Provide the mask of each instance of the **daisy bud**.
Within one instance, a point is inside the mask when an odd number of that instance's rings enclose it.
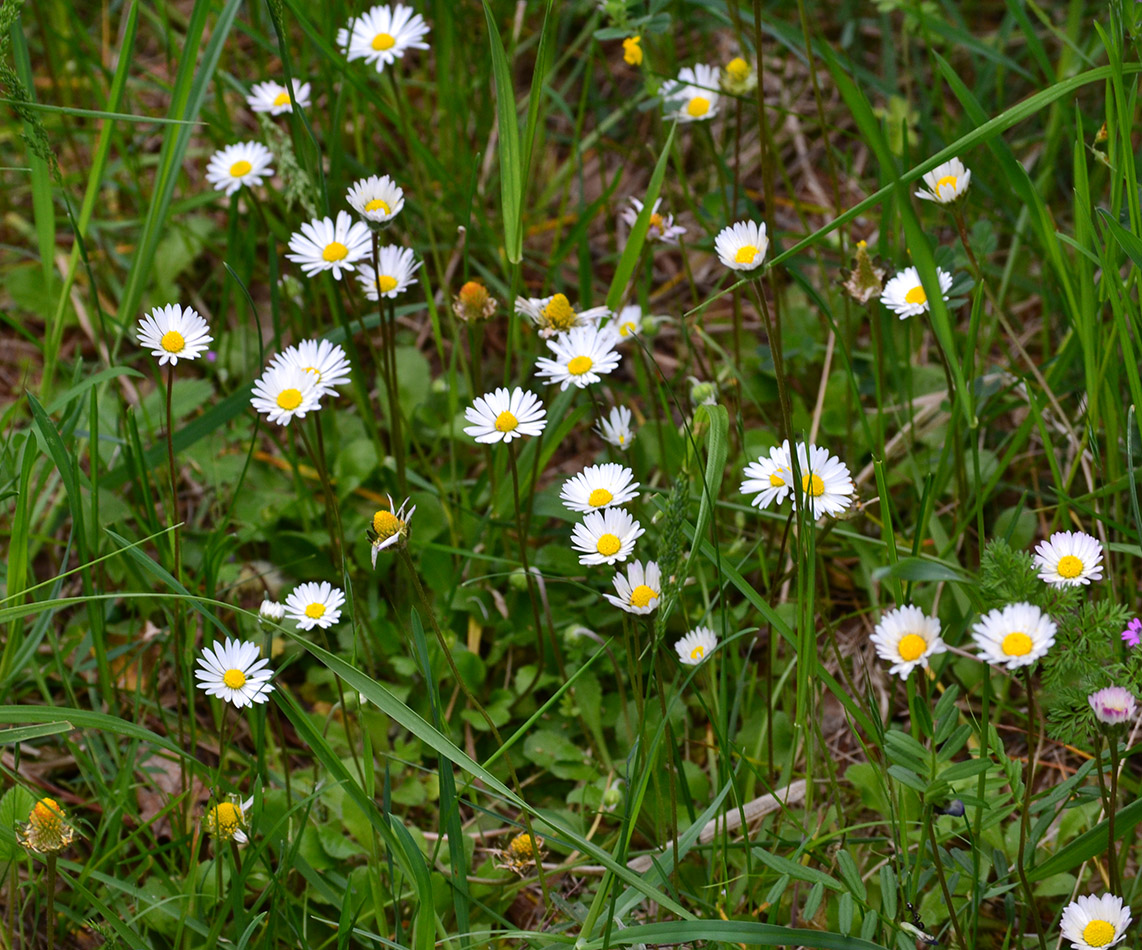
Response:
[[[1112,686],[1099,690],[1088,697],[1088,701],[1098,721],[1104,725],[1115,726],[1131,721],[1137,715],[1137,706],[1135,697],[1123,687]]]
[[[729,93],[736,95],[743,95],[756,89],[757,83],[757,73],[745,59],[737,56],[725,65],[725,72],[721,79],[722,88]]]
[[[886,268],[876,266],[867,249],[867,242],[861,240],[858,244],[851,270],[845,272],[842,287],[853,300],[862,305],[866,305],[873,299],[880,295],[886,273]]]
[[[45,797],[38,800],[29,813],[27,822],[17,832],[18,842],[27,850],[43,854],[54,854],[68,847],[75,837],[74,829],[67,823],[64,809],[53,799]]]
[[[259,609],[259,614],[261,619],[267,621],[276,623],[281,621],[284,617],[285,609],[283,605],[272,600],[268,599],[264,599]]]
[[[459,320],[468,323],[474,323],[489,319],[493,316],[498,305],[497,300],[491,296],[485,287],[477,281],[468,281],[462,286],[453,303],[453,311]]]

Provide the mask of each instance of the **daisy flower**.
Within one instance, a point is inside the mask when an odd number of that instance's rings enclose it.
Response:
[[[618,561],[625,561],[633,551],[635,540],[643,534],[644,530],[625,509],[613,507],[601,512],[595,511],[586,514],[583,522],[574,526],[572,534],[572,547],[581,553],[579,563],[583,565],[613,564]]]
[[[907,267],[891,278],[885,286],[880,297],[880,302],[893,311],[902,319],[918,315],[929,311],[930,305],[916,267]],[[937,267],[937,275],[942,298],[947,301],[947,293],[953,282],[952,275]]]
[[[635,438],[635,433],[631,427],[632,417],[631,410],[623,406],[614,406],[607,417],[599,421],[599,427],[595,430],[605,441],[621,450],[628,448]]]
[[[722,88],[733,95],[742,95],[755,89],[757,85],[757,75],[751,64],[741,57],[735,57],[726,64],[721,80]]]
[[[1137,715],[1137,703],[1133,694],[1123,687],[1111,686],[1097,691],[1088,696],[1088,701],[1098,721],[1106,725],[1118,725],[1132,720]]]
[[[228,146],[214,153],[208,163],[206,173],[206,180],[214,185],[215,190],[224,191],[228,197],[244,186],[255,187],[274,173],[270,166],[274,157],[267,147],[257,142],[249,141]]]
[[[285,86],[274,81],[267,81],[252,85],[247,101],[254,113],[268,113],[274,116],[292,112],[292,105],[289,91]],[[293,100],[299,108],[307,108],[310,104],[311,85],[295,78],[292,80]]]
[[[54,854],[67,848],[74,840],[75,832],[67,820],[66,813],[56,800],[48,797],[42,797],[34,804],[29,813],[27,823],[17,828],[17,838],[20,845],[30,851],[42,854]]]
[[[718,642],[717,635],[710,627],[699,626],[675,643],[675,648],[680,660],[684,665],[697,666],[717,647]]]
[[[303,223],[300,231],[290,235],[289,248],[293,253],[286,255],[287,259],[300,264],[307,277],[312,277],[325,270],[332,270],[335,279],[340,280],[342,270],[354,270],[353,265],[370,252],[370,233],[367,225],[362,222],[353,222],[348,212],[340,211],[335,221],[327,217]]]
[[[453,299],[453,311],[457,318],[466,323],[476,323],[490,319],[494,314],[498,305],[498,301],[490,295],[486,287],[477,281],[467,281]]]
[[[311,377],[318,399],[327,395],[338,395],[336,387],[348,383],[350,379],[350,366],[344,348],[325,339],[303,340],[270,360],[270,367],[298,367]]]
[[[566,481],[561,490],[560,497],[566,507],[573,511],[585,513],[627,503],[637,498],[639,483],[633,481],[632,470],[618,463],[605,463],[591,466]]]
[[[757,269],[763,262],[768,246],[766,227],[764,223],[759,224],[753,221],[742,221],[726,227],[715,238],[715,249],[723,265],[733,270],[747,272]]]
[[[965,194],[970,186],[971,173],[957,157],[939,165],[924,175],[922,180],[928,189],[915,192],[917,198],[944,204],[952,203]]]
[[[623,307],[615,317],[605,326],[616,335],[616,344],[620,345],[629,341],[640,334],[645,323],[649,326],[655,326],[665,318],[644,316],[641,307],[636,304],[631,304]]]
[[[372,224],[385,225],[392,221],[404,207],[404,192],[388,175],[380,176],[374,175],[357,181],[347,190],[346,199],[354,210]]]
[[[775,446],[770,449],[768,458],[763,456],[748,464],[743,471],[745,479],[740,486],[740,492],[744,494],[756,493],[750,504],[762,509],[768,508],[770,504],[781,504],[792,489],[793,477],[789,452],[789,443],[786,439],[780,446]]]
[[[795,509],[799,495],[808,495],[810,513],[815,520],[825,514],[836,516],[849,506],[855,489],[847,466],[823,448],[811,444],[807,447],[801,442],[797,447],[798,464],[801,475],[801,490],[792,492],[792,504]]]
[[[927,667],[929,657],[944,652],[948,649],[940,635],[941,629],[938,619],[926,615],[920,608],[913,606],[904,606],[884,614],[870,638],[879,657],[893,664],[888,672],[906,680],[916,667]]]
[[[621,570],[612,578],[617,595],[607,594],[603,595],[609,602],[627,612],[635,614],[650,614],[657,606],[662,593],[661,574],[660,569],[656,562],[651,561],[646,564],[645,571],[641,562],[637,560],[629,563],[625,577]]]
[[[371,528],[367,531],[371,544],[371,561],[374,568],[378,554],[383,549],[398,545],[408,537],[408,523],[416,509],[416,505],[406,511],[405,509],[410,499],[406,499],[398,509],[394,504],[391,496],[388,496],[389,508],[377,510],[372,519]]]
[[[615,350],[615,337],[611,332],[593,327],[575,327],[559,337],[547,340],[547,345],[555,354],[556,359],[538,358],[536,376],[549,378],[552,383],[559,383],[562,391],[571,385],[583,388],[600,380],[602,376],[611,373],[619,364],[621,357]]]
[[[1060,926],[1063,939],[1070,941],[1074,950],[1096,950],[1116,945],[1124,939],[1126,931],[1132,920],[1130,911],[1121,898],[1112,894],[1105,894],[1100,897],[1089,895],[1081,896],[1066,906],[1061,917]]]
[[[296,622],[301,630],[309,630],[316,626],[326,629],[338,622],[341,612],[340,608],[345,602],[344,593],[338,588],[334,587],[328,582],[306,582],[296,587],[286,598],[285,609],[287,615]]]
[[[1069,586],[1088,585],[1093,580],[1100,580],[1102,576],[1102,546],[1096,538],[1079,531],[1060,531],[1051,535],[1050,539],[1039,543],[1034,556],[1034,564],[1039,570],[1039,578],[1045,582],[1057,586]]]
[[[527,316],[539,329],[539,335],[546,339],[565,333],[576,327],[595,327],[600,319],[610,315],[610,311],[606,306],[577,311],[571,306],[568,298],[562,292],[545,298],[516,298],[516,313]]]
[[[266,598],[259,607],[259,618],[271,622],[280,622],[284,616],[284,606],[276,601]]]
[[[1054,641],[1057,628],[1055,623],[1036,606],[1026,603],[1016,603],[987,612],[973,627],[972,636],[982,659],[995,665],[1002,665],[1011,670],[1030,665],[1048,652]]]
[[[422,262],[416,260],[412,249],[390,245],[379,248],[379,276],[372,262],[367,260],[360,263],[357,269],[358,280],[361,284],[368,299],[372,301],[378,301],[379,297],[394,299],[408,288],[413,281],[413,277]]]
[[[474,400],[473,405],[465,410],[465,417],[472,425],[465,427],[464,432],[482,443],[508,442],[523,436],[538,436],[546,424],[545,409],[539,398],[533,393],[518,387],[511,391],[501,387]]]
[[[179,359],[193,360],[206,351],[213,338],[210,334],[207,322],[191,307],[183,308],[178,303],[159,308],[154,308],[150,314],[140,319],[136,332],[138,342],[145,348],[149,348],[152,355],[159,358],[159,365],[177,365]]]
[[[204,647],[202,654],[197,661],[198,668],[195,672],[198,687],[211,696],[215,696],[240,708],[268,701],[268,694],[275,688],[269,682],[273,674],[267,668],[269,660],[259,658],[259,647],[252,642],[244,642],[227,637],[224,643],[217,643]]]
[[[662,198],[657,198],[652,208],[647,234],[648,240],[656,240],[668,244],[677,245],[679,237],[685,234],[687,228],[675,225],[673,215],[659,212],[659,208],[662,203]],[[620,218],[629,227],[633,227],[638,216],[645,204],[637,198],[628,197],[629,205],[620,211]]]
[[[227,800],[220,802],[208,810],[203,817],[203,824],[208,834],[221,841],[233,841],[239,845],[248,843],[246,814],[253,805],[253,797],[242,802],[235,796],[229,796]]]
[[[318,384],[314,376],[297,365],[270,365],[255,382],[251,402],[257,412],[268,416],[269,422],[287,426],[294,417],[303,418],[308,412],[320,409]]]
[[[684,123],[711,119],[718,111],[720,81],[717,68],[704,64],[698,64],[693,67],[682,67],[676,80],[670,80],[663,84],[660,94],[666,108],[676,107],[667,113],[667,118],[672,118]]]
[[[385,66],[393,63],[409,49],[429,49],[423,38],[429,32],[429,28],[421,16],[413,13],[413,8],[399,3],[394,6],[386,5],[376,5],[363,14],[350,19],[347,27],[339,30],[336,36],[336,43],[347,55],[349,61],[363,59],[375,66],[378,72],[382,72]]]

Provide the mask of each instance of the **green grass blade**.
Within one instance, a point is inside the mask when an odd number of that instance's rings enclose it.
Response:
[[[502,41],[488,0],[482,0],[489,36],[496,96],[500,182],[505,252],[510,263],[517,264],[522,260],[522,217],[523,171],[517,110],[511,73]]]

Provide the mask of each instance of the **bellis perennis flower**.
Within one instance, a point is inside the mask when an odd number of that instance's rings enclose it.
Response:
[[[249,141],[228,146],[214,153],[207,166],[206,179],[215,186],[215,190],[224,191],[228,197],[244,186],[254,187],[260,185],[264,178],[272,176],[273,170],[270,166],[273,160],[273,154],[263,145],[257,142]]]
[[[346,52],[349,61],[362,59],[375,66],[378,72],[402,57],[408,49],[429,49],[423,38],[429,32],[429,28],[421,16],[414,13],[413,8],[397,2],[396,6],[376,5],[363,14],[350,20],[347,27],[339,30],[336,36],[336,45]]]
[[[635,542],[644,532],[638,521],[622,508],[613,507],[601,512],[594,511],[587,514],[583,522],[574,526],[572,533],[572,547],[580,553],[579,563],[583,565],[613,564],[618,561],[625,561],[633,551]]]
[[[882,304],[894,312],[902,319],[918,315],[930,311],[930,305],[926,292],[922,285],[918,271],[915,267],[907,267],[891,278],[885,286],[880,298]],[[953,281],[952,275],[937,267],[937,275],[942,297],[947,300],[947,291],[951,288]]]
[[[272,357],[270,367],[298,367],[310,376],[319,398],[328,395],[338,396],[336,387],[348,383],[350,379],[350,365],[345,352],[341,346],[324,339],[310,339],[289,347],[282,353]]]
[[[941,639],[939,620],[928,616],[919,608],[914,606],[905,606],[884,614],[870,639],[879,657],[891,663],[890,672],[905,680],[917,666],[927,666],[928,659],[932,656],[946,651],[947,647]]]
[[[1034,605],[1027,603],[1016,603],[987,612],[973,627],[972,636],[982,659],[994,665],[1004,666],[1011,670],[1030,665],[1047,653],[1054,643],[1057,627],[1053,620]]]
[[[696,666],[703,662],[716,648],[718,643],[717,635],[710,627],[700,626],[675,643],[675,649],[681,662],[685,665]]]
[[[465,417],[472,425],[465,427],[464,431],[478,442],[484,443],[509,442],[523,436],[538,436],[546,424],[544,405],[534,393],[517,387],[513,390],[500,388],[475,399],[473,405],[465,410]]]
[[[766,225],[750,221],[742,221],[724,228],[715,239],[715,248],[722,263],[730,269],[745,272],[753,271],[760,267],[764,261],[768,245]]]
[[[596,327],[600,319],[609,316],[610,311],[606,306],[577,310],[572,307],[567,297],[560,292],[549,297],[541,298],[516,298],[516,312],[529,318],[539,329],[539,335],[545,339],[551,338],[567,332],[576,327]]]
[[[215,643],[206,647],[197,662],[198,668],[195,673],[199,688],[203,689],[208,695],[217,697],[240,708],[268,701],[268,694],[274,687],[269,682],[273,674],[267,668],[268,660],[259,658],[259,647],[253,643],[227,638],[223,644]]]
[[[268,366],[262,376],[255,381],[251,403],[256,412],[267,416],[269,422],[287,426],[294,417],[303,418],[309,412],[320,408],[320,394],[317,377],[298,366],[287,362]]]
[[[660,213],[659,209],[662,203],[662,198],[658,198],[654,203],[648,224],[647,239],[673,245],[677,245],[679,237],[685,234],[686,228],[674,224],[673,215],[666,213]],[[621,210],[620,215],[621,220],[629,227],[633,227],[644,206],[643,202],[634,197],[628,198],[629,205]]]
[[[720,78],[717,68],[705,64],[698,64],[692,67],[682,67],[676,80],[669,80],[661,86],[660,96],[668,110],[667,117],[684,123],[711,119],[718,113]]]
[[[355,182],[348,190],[346,198],[355,211],[373,225],[386,225],[398,215],[404,206],[404,191],[388,175],[374,176]]]
[[[598,427],[595,431],[608,443],[624,451],[634,442],[635,434],[632,428],[632,413],[630,409],[624,406],[613,406],[607,417],[600,420]]]
[[[207,322],[193,309],[175,303],[154,310],[139,321],[136,331],[138,342],[159,359],[159,365],[177,365],[179,359],[193,360],[206,351],[213,338],[210,334]]]
[[[341,611],[340,607],[345,603],[345,596],[341,589],[334,587],[328,582],[306,582],[297,586],[286,598],[285,610],[290,619],[295,620],[300,630],[309,630],[316,626],[327,629],[339,621]]]
[[[565,390],[571,385],[581,388],[600,381],[602,376],[610,374],[621,362],[620,354],[615,351],[615,335],[609,330],[586,326],[573,328],[568,332],[547,341],[547,345],[555,355],[554,359],[538,358],[536,376],[548,378],[552,383],[559,383],[561,390]]]
[[[342,271],[353,271],[355,263],[369,254],[371,237],[367,225],[362,222],[354,222],[348,212],[340,211],[335,221],[327,217],[313,220],[302,224],[299,232],[292,234],[289,243],[290,252],[286,258],[300,264],[307,277],[312,277],[323,271],[331,270],[335,279],[340,280]]]
[[[645,569],[640,561],[635,560],[629,564],[625,575],[620,571],[612,578],[617,595],[604,594],[605,598],[614,605],[629,613],[646,615],[650,613],[657,607],[662,593],[661,572],[657,563],[652,561],[647,563]]]
[[[371,261],[365,260],[358,265],[358,279],[367,298],[372,301],[376,301],[381,297],[394,299],[411,285],[415,274],[422,262],[416,260],[412,249],[392,245],[379,248],[379,275]]]
[[[254,113],[267,113],[274,116],[291,112],[292,108],[290,94],[287,87],[274,81],[266,81],[254,85],[246,100]],[[293,100],[301,109],[310,106],[311,85],[294,78],[292,82]]]
[[[1130,911],[1121,898],[1110,893],[1099,897],[1084,895],[1066,906],[1061,917],[1060,926],[1063,939],[1070,941],[1074,950],[1099,950],[1116,945],[1125,938],[1125,932],[1132,920]]]
[[[1120,725],[1133,719],[1137,713],[1137,703],[1133,694],[1123,687],[1111,686],[1099,690],[1088,696],[1088,701],[1098,721],[1106,725]]]
[[[637,498],[639,483],[634,481],[632,470],[616,462],[590,466],[566,481],[561,489],[560,498],[566,507],[573,511],[585,513],[627,503]]]
[[[375,568],[378,553],[387,548],[399,546],[408,537],[409,529],[408,524],[416,509],[415,505],[405,511],[410,499],[406,499],[398,509],[394,504],[391,496],[388,495],[389,509],[379,509],[374,514],[368,534],[371,544],[371,564]]]
[[[915,192],[916,197],[942,204],[950,204],[967,193],[971,179],[971,173],[957,157],[939,165],[924,175],[922,179],[927,188]]]
[[[1062,531],[1052,534],[1048,540],[1040,542],[1036,549],[1034,562],[1039,571],[1038,577],[1045,582],[1057,586],[1070,586],[1087,585],[1102,578],[1103,547],[1096,538],[1079,531]]]

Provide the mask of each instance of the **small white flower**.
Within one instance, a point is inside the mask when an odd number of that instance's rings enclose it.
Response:
[[[696,666],[703,662],[716,648],[718,644],[717,634],[709,627],[701,626],[696,628],[675,643],[675,648],[681,662],[685,665]]]
[[[823,448],[810,444],[807,451],[803,442],[796,446],[801,479],[800,491],[794,490],[792,494],[792,504],[795,509],[799,496],[808,495],[810,513],[815,520],[825,514],[835,516],[849,507],[855,489],[848,467]]]
[[[539,335],[546,339],[565,333],[575,327],[596,327],[601,319],[610,315],[610,310],[606,307],[595,307],[577,312],[571,305],[568,298],[561,292],[545,298],[517,298],[515,308],[517,313],[528,317],[539,328]]]
[[[706,64],[698,64],[693,67],[682,67],[676,80],[669,80],[661,86],[660,96],[668,111],[666,116],[684,123],[711,119],[718,112],[720,80],[718,69]]]
[[[717,381],[704,381],[689,375],[690,390],[689,397],[693,406],[712,405],[717,405],[718,387]]]
[[[590,466],[566,481],[561,490],[560,497],[566,507],[573,511],[585,513],[627,503],[637,498],[639,483],[633,481],[632,470],[616,462]]]
[[[159,358],[159,365],[177,365],[179,359],[190,360],[195,359],[205,351],[213,339],[209,332],[209,324],[191,307],[183,308],[177,303],[153,309],[150,315],[141,318],[136,330],[137,339],[144,348],[149,348],[152,355]]]
[[[536,376],[549,378],[552,383],[559,383],[562,391],[573,385],[582,388],[599,381],[603,375],[608,375],[618,366],[621,358],[614,348],[615,342],[614,334],[604,329],[587,326],[574,328],[566,333],[547,341],[547,345],[555,354],[556,359],[538,358]]]
[[[224,191],[228,197],[244,186],[254,187],[261,184],[264,178],[272,176],[273,170],[270,166],[275,156],[263,145],[253,140],[228,146],[214,153],[208,163],[206,173],[206,180],[214,185],[215,190]]]
[[[417,270],[422,262],[416,260],[412,249],[389,245],[380,248],[378,255],[380,272],[379,277],[372,261],[362,261],[358,266],[358,279],[368,300],[377,301],[380,296],[391,299],[395,298],[409,287]]]
[[[733,270],[745,272],[752,271],[760,267],[764,261],[768,246],[766,224],[752,221],[742,221],[726,227],[715,238],[715,249],[723,265]]]
[[[1100,897],[1088,895],[1081,896],[1066,906],[1061,917],[1060,926],[1063,939],[1071,941],[1074,950],[1099,950],[1116,945],[1122,941],[1132,919],[1129,907],[1125,905],[1122,898],[1112,894],[1105,894]]]
[[[312,277],[325,270],[332,270],[335,279],[340,280],[342,270],[352,271],[356,262],[362,259],[369,253],[371,240],[368,226],[362,222],[354,222],[348,212],[340,211],[335,221],[328,217],[317,219],[302,224],[300,231],[292,234],[289,243],[291,253],[286,255],[287,259],[300,264],[307,277]]]
[[[260,618],[272,622],[278,622],[282,620],[284,616],[284,606],[276,601],[266,598],[263,601],[259,609]]]
[[[621,450],[628,449],[636,435],[631,427],[632,417],[631,410],[624,406],[614,406],[610,411],[607,417],[600,420],[599,427],[595,430],[605,441]]]
[[[1113,726],[1122,724],[1134,719],[1137,714],[1137,702],[1133,694],[1123,687],[1111,686],[1097,691],[1088,696],[1088,701],[1098,721],[1104,724]]]
[[[340,608],[345,602],[345,596],[341,589],[334,587],[328,582],[306,582],[296,587],[286,598],[285,610],[290,619],[294,620],[301,630],[309,630],[316,626],[326,629],[338,622],[341,612]]]
[[[940,637],[941,628],[938,620],[925,614],[919,607],[905,606],[885,613],[882,617],[870,639],[879,657],[891,663],[890,672],[905,680],[917,666],[926,667],[931,656],[945,652],[947,647]]]
[[[382,550],[399,544],[407,538],[409,531],[408,524],[416,509],[415,505],[406,511],[406,507],[410,499],[406,499],[398,509],[394,504],[391,496],[388,495],[389,509],[380,509],[375,512],[368,535],[371,542],[371,564],[375,568],[378,553]]]
[[[255,643],[226,638],[223,644],[216,643],[205,647],[197,662],[198,668],[195,672],[199,687],[211,696],[215,696],[240,708],[267,701],[269,692],[275,688],[269,682],[273,673],[267,669],[268,660],[259,658],[259,649]]]
[[[641,562],[636,560],[628,564],[625,577],[621,570],[614,575],[613,582],[617,595],[607,594],[603,595],[609,602],[627,612],[635,614],[649,614],[657,607],[662,593],[661,574],[660,569],[656,562],[651,561],[646,564],[645,571]]]
[[[394,6],[386,5],[376,5],[362,15],[350,19],[347,28],[340,28],[336,36],[336,43],[347,55],[349,61],[363,59],[375,66],[378,72],[382,72],[385,66],[393,63],[409,49],[429,49],[423,38],[429,32],[429,28],[421,16],[413,13],[413,8],[399,3]]]
[[[473,405],[465,410],[465,417],[472,425],[465,427],[464,432],[480,443],[510,442],[516,438],[539,435],[546,425],[545,406],[534,393],[518,387],[510,391],[502,387],[474,399]]]
[[[958,158],[953,158],[925,174],[922,180],[927,186],[927,190],[920,190],[914,193],[918,198],[944,204],[952,203],[965,194],[970,185],[971,173]]]
[[[971,635],[983,659],[995,665],[1002,665],[1011,670],[1030,665],[1047,653],[1054,642],[1057,627],[1048,615],[1042,613],[1038,607],[1027,603],[1013,603],[1001,609],[992,609],[974,625]]]
[[[606,329],[610,329],[616,337],[616,345],[623,345],[642,333],[644,329],[652,330],[668,318],[662,316],[644,315],[640,306],[636,305],[628,305],[623,307],[613,319],[606,324]]]
[[[740,492],[744,494],[757,493],[750,503],[760,509],[768,508],[770,504],[781,504],[792,489],[793,481],[788,439],[783,441],[782,445],[771,447],[768,458],[763,456],[748,464],[743,471],[745,478],[740,487]]]
[[[246,100],[254,113],[268,113],[274,116],[292,112],[292,105],[289,91],[285,85],[272,81],[254,84]],[[293,100],[299,108],[307,108],[310,104],[311,85],[294,78],[292,82]]]
[[[686,227],[675,225],[673,215],[659,212],[659,208],[662,203],[662,198],[658,198],[654,203],[650,217],[646,239],[659,241],[677,246],[679,237],[686,233]],[[629,205],[620,211],[620,218],[629,228],[633,226],[639,214],[643,209],[644,203],[635,197],[628,198]]]
[[[902,319],[918,315],[930,311],[930,304],[915,267],[907,267],[891,278],[885,286],[880,298],[882,304],[892,310]],[[942,297],[947,301],[947,292],[953,284],[952,275],[937,267],[937,275]]]
[[[296,366],[311,376],[319,399],[327,395],[338,395],[336,387],[348,383],[350,379],[350,365],[345,352],[341,346],[324,339],[309,339],[289,347],[284,352],[273,357],[270,362],[271,367]]]
[[[270,365],[255,382],[251,403],[258,413],[268,415],[268,422],[286,425],[295,417],[302,418],[309,412],[320,408],[317,382],[314,376],[295,365]]]
[[[612,564],[618,561],[625,561],[633,550],[636,539],[645,531],[624,508],[613,507],[601,512],[595,511],[586,514],[583,522],[574,526],[572,533],[572,547],[581,553],[579,563],[583,565]]]
[[[356,212],[373,224],[382,225],[389,223],[400,213],[404,205],[404,192],[388,175],[380,176],[374,175],[357,181],[347,190],[346,199]]]
[[[1049,584],[1060,586],[1089,585],[1091,581],[1103,579],[1102,567],[1103,551],[1101,543],[1094,537],[1079,531],[1060,531],[1051,535],[1050,539],[1039,543],[1034,556],[1034,564],[1039,570],[1039,578]]]

